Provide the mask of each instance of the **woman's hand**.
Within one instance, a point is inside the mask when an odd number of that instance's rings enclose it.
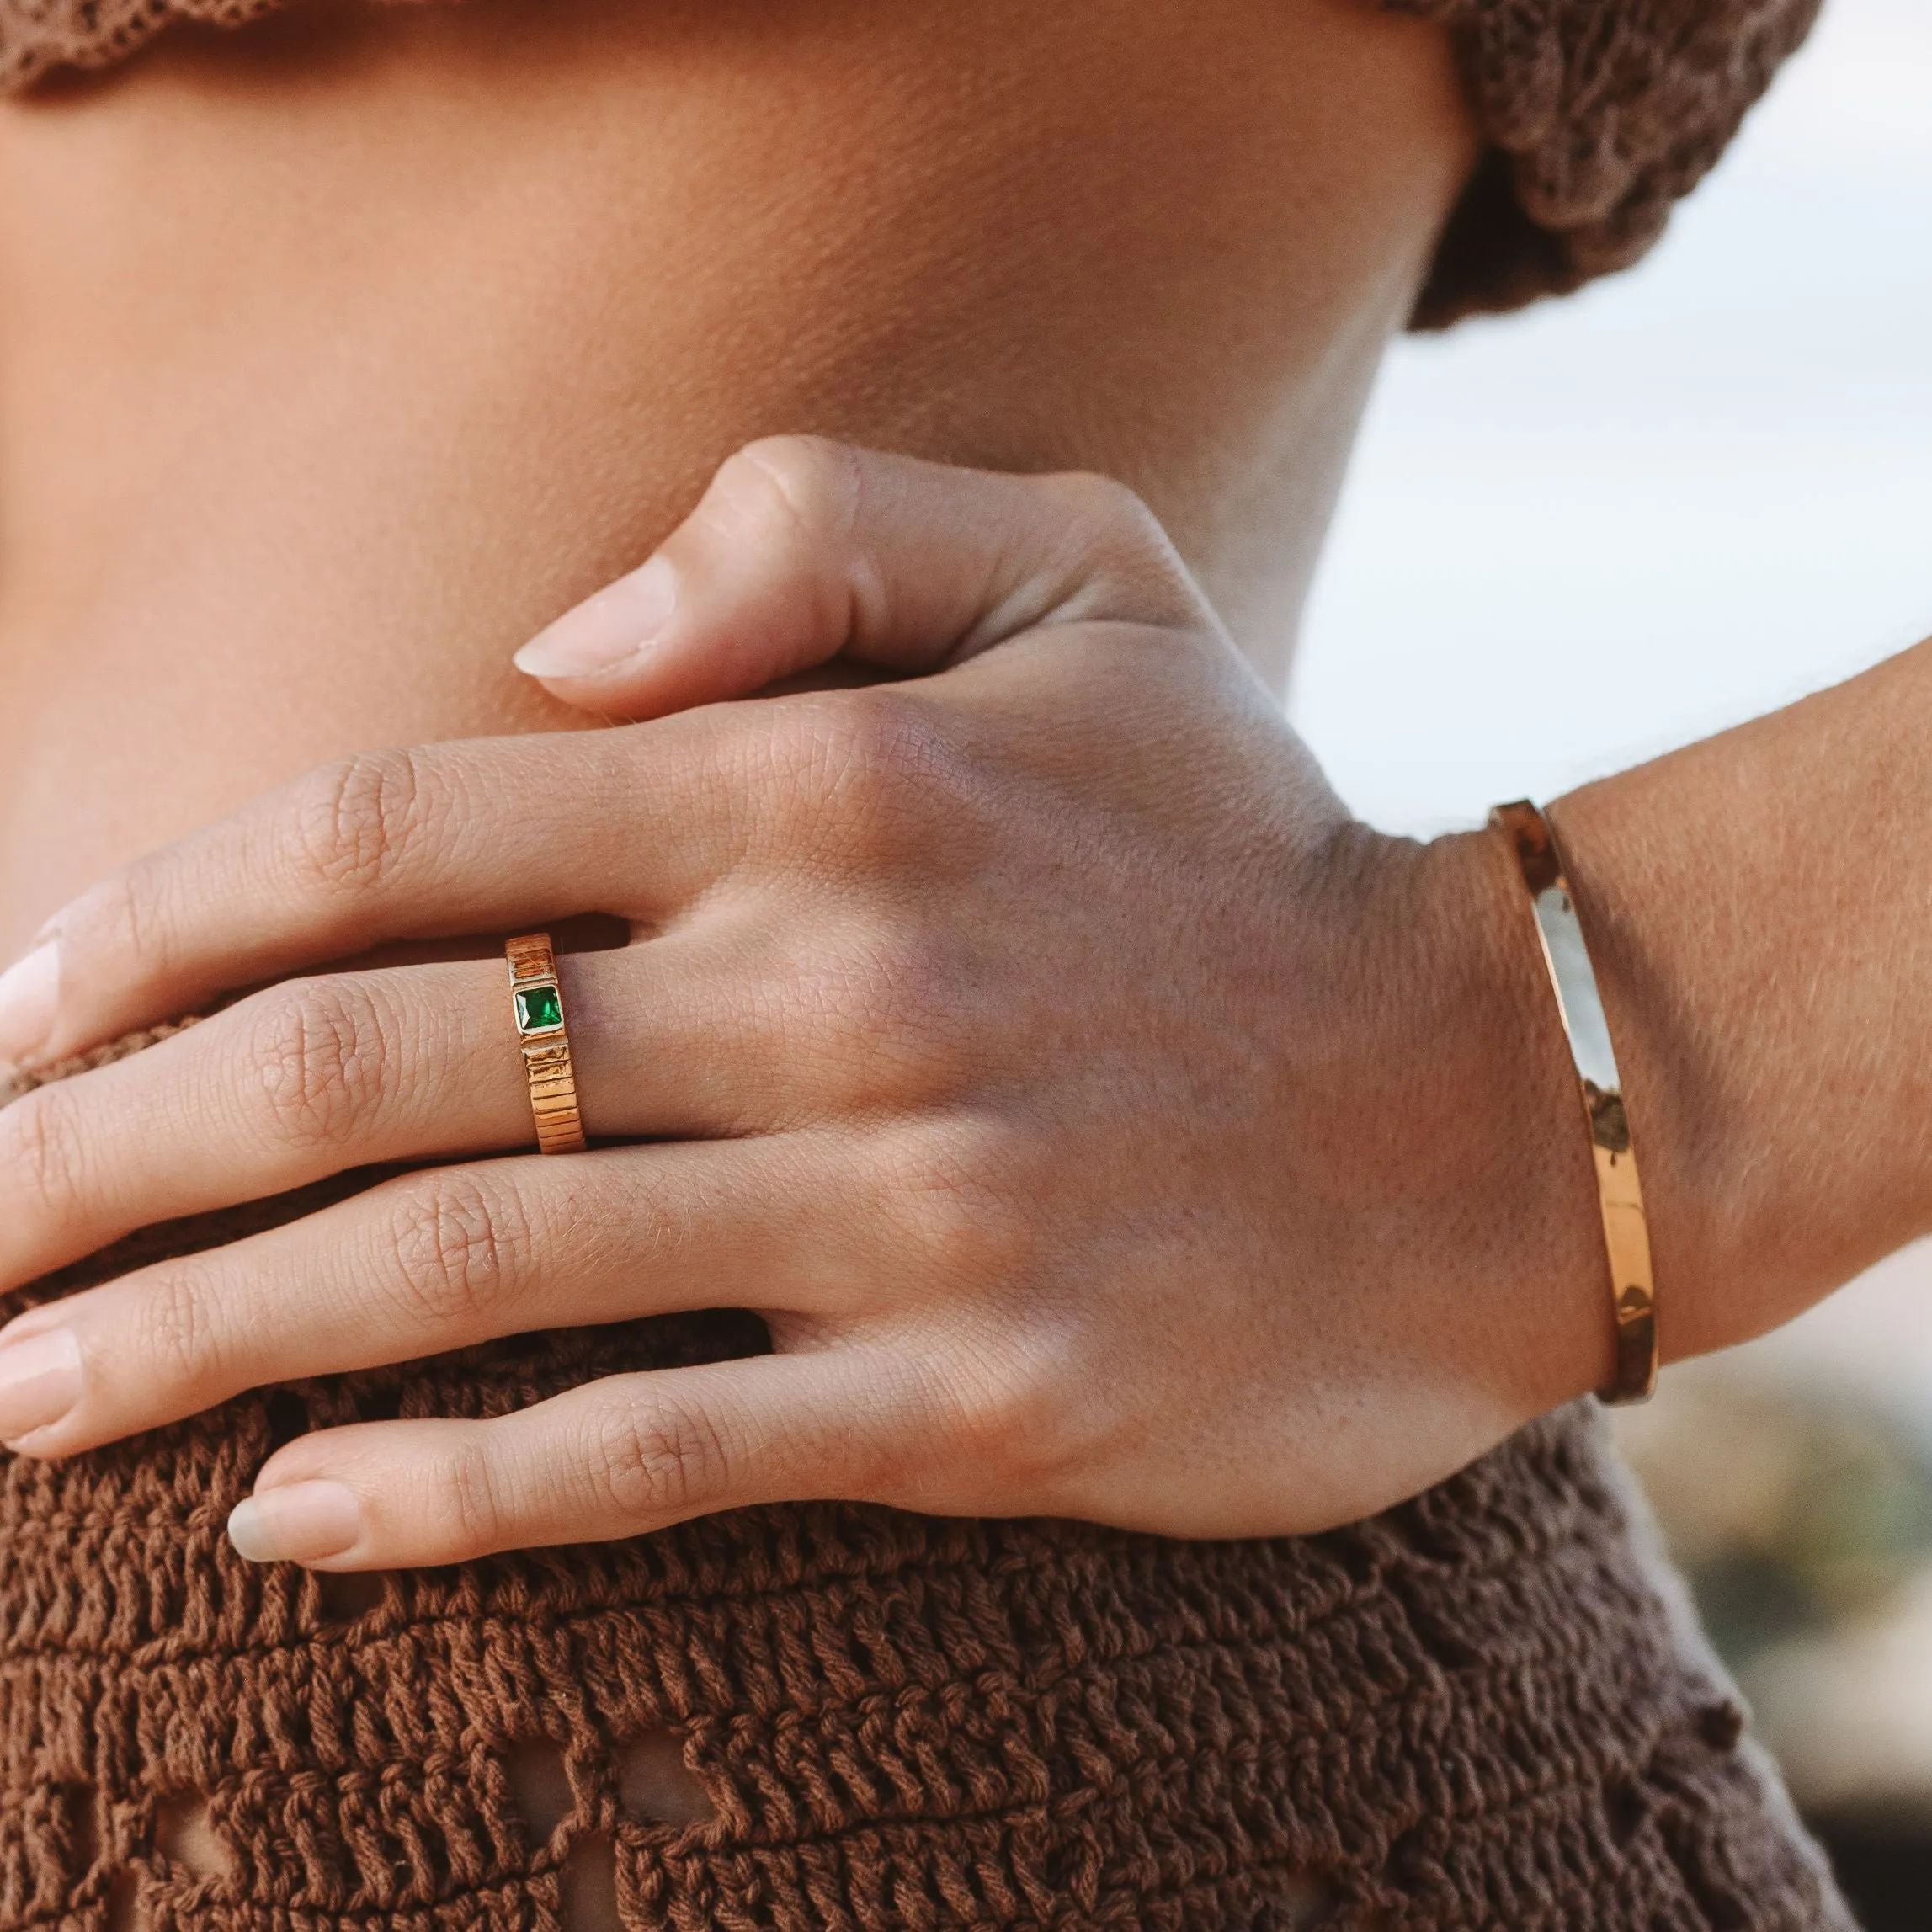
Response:
[[[304,1221],[35,1308],[0,1331],[0,1430],[22,1454],[56,1457],[188,1414],[258,1384],[410,1359],[506,1333],[711,1306],[757,1308],[776,1344],[770,1357],[606,1379],[499,1420],[377,1422],[307,1434],[271,1456],[234,1526],[246,1551],[342,1568],[444,1563],[497,1548],[629,1535],[695,1514],[768,1500],[842,1496],[942,1513],[1067,1514],[1190,1536],[1311,1531],[1413,1493],[1604,1373],[1610,1346],[1586,1147],[1551,1160],[1536,1136],[1574,1122],[1575,1097],[1507,854],[1481,838],[1419,848],[1372,835],[1343,812],[1136,501],[1094,478],[1000,478],[785,439],[741,453],[654,561],[526,649],[524,664],[627,728],[374,753],[333,767],[109,881],[62,913],[0,1019],[0,1044],[51,1058],[248,985],[279,982],[141,1055],[35,1091],[0,1115],[0,1289],[19,1285],[135,1229],[374,1163],[434,1163]],[[588,1130],[610,1145],[554,1159],[519,1153],[534,1137],[501,957],[289,976],[403,940],[531,929],[593,911],[630,921],[633,944],[562,961]],[[924,678],[718,704],[840,656]]]

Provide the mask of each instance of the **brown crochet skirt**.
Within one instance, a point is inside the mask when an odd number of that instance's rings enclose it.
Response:
[[[742,1354],[764,1345],[754,1319],[721,1313],[522,1337],[413,1365],[260,1391],[186,1423],[54,1466],[8,1457],[0,1501],[0,1932],[502,1929],[712,1929],[1286,1928],[1838,1929],[1850,1924],[1722,1684],[1658,1589],[1592,1404],[1547,1418],[1426,1496],[1358,1526],[1311,1539],[1189,1544],[1053,1521],[945,1521],[844,1504],[748,1509],[615,1545],[545,1551],[372,1580],[245,1564],[226,1543],[223,1519],[270,1449],[294,1431],[379,1415],[498,1415],[603,1373]],[[154,1232],[0,1303],[0,1312],[290,1216],[353,1190],[355,1181]]]

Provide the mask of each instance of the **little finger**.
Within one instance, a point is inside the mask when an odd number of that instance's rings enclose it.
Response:
[[[830,1349],[608,1377],[501,1418],[360,1424],[303,1436],[276,1453],[230,1519],[230,1535],[242,1555],[258,1561],[292,1560],[332,1570],[438,1566],[508,1550],[634,1537],[699,1514],[773,1501],[870,1497],[888,1481],[890,1470],[915,1460],[923,1418],[914,1385],[870,1351]]]

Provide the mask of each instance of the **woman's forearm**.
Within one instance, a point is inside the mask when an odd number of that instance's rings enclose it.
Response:
[[[1568,795],[1552,807],[1620,1057],[1649,1213],[1667,1360],[1738,1342],[1787,1319],[1876,1259],[1932,1228],[1932,641],[1843,684],[1710,739]]]

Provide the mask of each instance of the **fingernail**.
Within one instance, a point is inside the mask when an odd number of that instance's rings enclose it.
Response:
[[[248,1562],[315,1561],[341,1554],[357,1541],[361,1533],[361,1514],[357,1494],[341,1482],[309,1479],[262,1491],[236,1504],[227,1520],[227,1533],[236,1551]]]
[[[0,1063],[29,1064],[51,1035],[56,1014],[60,979],[59,943],[43,944],[0,974]]]
[[[82,1391],[82,1360],[77,1337],[71,1330],[57,1328],[0,1345],[0,1440],[8,1444],[57,1421],[72,1409]]]
[[[678,603],[676,574],[669,562],[659,555],[564,615],[517,652],[513,661],[519,670],[540,679],[607,673],[639,654],[668,622]]]

